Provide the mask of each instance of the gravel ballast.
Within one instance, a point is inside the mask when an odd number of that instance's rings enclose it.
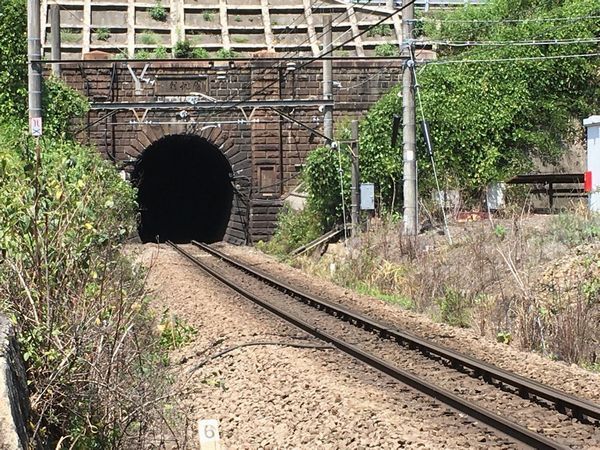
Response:
[[[161,312],[164,308],[198,330],[194,340],[171,356],[175,393],[169,424],[173,431],[164,435],[167,448],[197,448],[195,422],[199,419],[219,418],[223,448],[513,448],[513,444],[463,415],[459,414],[335,351],[260,309],[212,280],[167,246],[147,245],[133,250],[150,270],[148,282],[152,291],[154,307]]]

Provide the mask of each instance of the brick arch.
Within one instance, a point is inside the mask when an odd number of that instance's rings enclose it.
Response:
[[[128,154],[130,158],[137,159],[152,143],[170,135],[185,134],[194,134],[204,138],[218,147],[229,162],[232,170],[232,182],[234,190],[231,213],[224,240],[236,244],[247,244],[250,240],[250,208],[249,199],[251,187],[250,178],[251,169],[250,150],[242,148],[238,145],[235,138],[237,131],[230,127],[205,127],[193,133],[190,128],[180,124],[162,124],[160,125],[145,125],[139,128],[130,142]]]

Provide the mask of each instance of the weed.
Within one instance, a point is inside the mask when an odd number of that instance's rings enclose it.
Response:
[[[389,25],[381,24],[376,26],[375,26],[370,29],[367,34],[368,37],[376,37],[380,36],[383,37],[390,36],[392,35],[392,31]]]
[[[199,47],[197,47],[192,50],[192,57],[198,59],[209,58],[209,53],[206,49]]]
[[[158,330],[160,333],[160,346],[168,351],[180,348],[192,340],[197,333],[197,331],[191,326],[184,323],[181,319],[170,314],[168,310],[163,311],[162,319],[158,326]]]
[[[240,15],[236,15],[234,19],[235,22],[239,22],[238,23],[242,21],[242,19]]]
[[[404,309],[409,310],[414,309],[414,304],[411,299],[403,295],[395,294],[391,294],[383,292],[378,288],[367,284],[361,281],[356,287],[357,292],[361,293],[361,294],[377,298],[386,302],[397,305]]]
[[[499,333],[498,331],[496,338],[497,338],[497,342],[502,343],[508,345],[512,342],[513,337],[511,333],[507,331],[500,331]]]
[[[153,53],[153,57],[159,59],[168,59],[169,57],[169,53],[166,47],[162,45],[159,45],[155,50]]]
[[[248,38],[245,36],[233,36],[232,39],[233,42],[238,43],[246,43],[248,42]]]
[[[397,45],[392,43],[382,43],[384,44],[380,44],[375,47],[375,52],[376,56],[388,57],[397,56],[399,52]]]
[[[160,0],[158,0],[155,5],[150,8],[149,10],[149,14],[152,19],[159,22],[165,22],[168,16],[168,14],[165,8],[162,4]]]
[[[188,40],[180,40],[175,45],[173,53],[175,58],[188,58],[192,57],[193,48]]]
[[[75,43],[80,42],[81,38],[81,33],[78,31],[70,29],[63,29],[65,30],[61,30],[61,40],[66,43]]]
[[[216,13],[215,11],[211,10],[205,10],[202,15],[203,19],[207,22],[211,22],[212,21],[214,16]]]
[[[285,207],[278,216],[277,229],[272,239],[268,243],[258,246],[267,252],[282,257],[286,256],[289,252],[315,239],[322,233],[316,216],[311,210],[307,209],[300,211],[291,210],[291,208]]]
[[[106,41],[108,40],[110,36],[110,32],[108,28],[103,27],[101,28],[96,29],[96,38],[101,41]]]
[[[144,31],[140,36],[140,43],[144,45],[156,45],[158,42],[158,38],[155,32],[151,31]]]
[[[216,56],[219,58],[225,59],[230,58],[234,58],[238,56],[237,52],[234,51],[230,49],[221,48],[216,52]]]
[[[437,302],[440,310],[441,320],[445,323],[455,326],[466,328],[470,326],[470,303],[466,297],[461,293],[451,288],[446,288],[444,295]]]
[[[142,50],[137,50],[135,54],[135,59],[143,60],[152,59],[154,56],[152,52],[151,51],[140,49]]]
[[[551,230],[553,234],[558,241],[567,245],[573,247],[596,240],[600,235],[600,214],[586,212],[566,213],[562,213],[552,218],[551,225]]]
[[[507,230],[505,226],[501,224],[497,224],[494,228],[494,233],[498,239],[503,240],[506,236]]]

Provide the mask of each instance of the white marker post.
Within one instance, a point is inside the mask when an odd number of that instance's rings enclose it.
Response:
[[[593,212],[600,212],[600,115],[594,115],[583,120],[583,124],[587,129],[587,148],[586,189],[589,193],[589,209]]]
[[[200,450],[220,450],[219,422],[215,419],[208,419],[202,420],[202,419],[198,421],[198,429],[200,445]]]

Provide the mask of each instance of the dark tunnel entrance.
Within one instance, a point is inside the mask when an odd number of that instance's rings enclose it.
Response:
[[[169,135],[151,144],[139,157],[132,173],[132,181],[138,189],[138,201],[141,212],[138,227],[140,237],[143,242],[163,242],[171,240],[177,243],[190,242],[192,239],[208,243],[219,241],[224,237],[231,212],[233,193],[231,178],[232,169],[227,159],[216,146],[204,138],[193,135]]]

